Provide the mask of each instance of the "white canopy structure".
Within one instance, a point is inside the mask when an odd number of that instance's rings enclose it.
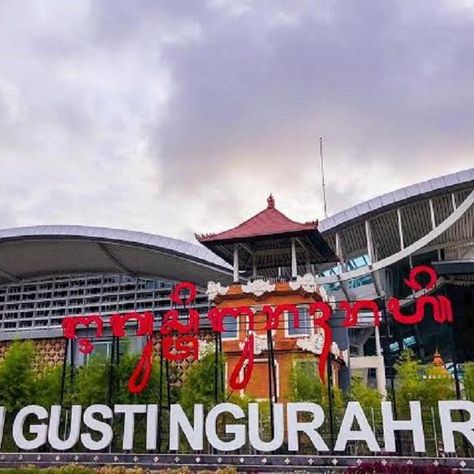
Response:
[[[0,284],[51,275],[79,273],[119,273],[133,276],[159,278],[172,281],[190,280],[204,288],[209,280],[230,280],[231,271],[226,263],[203,246],[167,237],[125,230],[80,226],[34,226],[0,230]]]

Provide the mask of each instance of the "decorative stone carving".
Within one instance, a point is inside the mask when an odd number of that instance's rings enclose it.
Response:
[[[257,355],[261,354],[263,351],[267,351],[268,349],[268,342],[266,334],[265,336],[255,335],[254,338],[254,354]]]
[[[306,352],[310,352],[317,355],[321,354],[323,348],[324,342],[324,337],[323,333],[318,331],[314,334],[310,336],[299,338],[297,339],[296,344],[299,348]]]
[[[251,293],[258,297],[262,296],[265,292],[271,292],[275,290],[276,286],[275,284],[271,284],[268,280],[255,280],[253,281],[249,281],[246,285],[242,285],[242,291],[245,293]]]
[[[226,295],[229,289],[229,286],[222,286],[220,282],[215,282],[209,281],[206,293],[208,297],[209,300],[212,301],[219,295]]]
[[[264,352],[268,350],[268,343],[267,336],[265,335],[260,335],[254,334],[254,355],[259,355]],[[239,345],[240,350],[243,350],[245,343],[241,342]]]
[[[333,341],[331,345],[331,349],[330,350],[333,355],[337,358],[343,361],[347,366],[349,362],[349,354],[348,350],[341,350],[336,342]]]
[[[321,297],[323,301],[327,302],[331,300],[331,299],[334,300],[335,299],[334,296],[329,296],[324,286],[320,285],[318,288],[318,292]]]
[[[214,352],[215,350],[215,343],[211,342],[205,340],[199,339],[198,358],[201,359],[207,355]]]
[[[317,285],[315,276],[311,273],[307,273],[303,276],[298,275],[295,281],[290,281],[289,284],[290,288],[295,291],[301,288],[307,293],[316,293],[319,289],[319,285]]]
[[[349,354],[348,350],[342,350],[344,351],[340,351],[339,356],[345,363],[347,366],[349,363]]]

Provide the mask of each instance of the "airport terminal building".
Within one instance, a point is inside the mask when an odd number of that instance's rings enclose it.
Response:
[[[389,362],[408,346],[424,361],[431,361],[435,350],[439,350],[449,371],[454,363],[461,374],[463,362],[474,360],[474,348],[471,342],[474,336],[474,168],[399,189],[347,209],[319,222],[317,229],[325,244],[335,253],[336,260],[307,264],[304,246],[293,247],[287,269],[282,262],[277,278],[291,280],[295,269],[301,275],[309,273],[326,294],[336,299],[385,299],[394,296],[402,300],[405,312],[410,313],[413,300],[404,280],[412,267],[423,264],[432,265],[439,276],[432,293],[448,295],[454,306],[454,325],[434,325],[431,318],[425,318],[421,327],[392,325],[389,317],[384,321],[390,331],[382,331],[361,319],[358,325],[337,336],[339,348],[347,351],[346,370],[360,370],[369,382],[383,391]],[[225,286],[236,282],[235,267],[203,245],[151,234],[113,229],[77,226],[36,226],[0,230],[0,358],[14,340],[33,340],[36,346],[39,364],[61,363],[65,356],[65,344],[61,323],[65,316],[100,314],[106,317],[118,313],[150,311],[158,315],[171,308],[170,291],[177,282],[186,281],[196,283],[198,290],[195,307],[204,317],[210,306],[208,282],[217,282]],[[236,278],[243,283],[271,277],[241,270]],[[109,355],[112,343],[105,338],[96,343],[96,351]],[[73,359],[77,365],[87,363],[87,355],[77,352]],[[129,350],[139,350],[140,340],[136,339]],[[339,383],[344,387],[348,383],[347,379]]]

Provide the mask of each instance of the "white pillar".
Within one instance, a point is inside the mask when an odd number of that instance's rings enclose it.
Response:
[[[374,252],[372,239],[372,235],[370,223],[369,221],[365,221],[366,242],[367,248],[367,253],[370,265],[374,263]]]
[[[234,283],[238,283],[239,281],[239,261],[238,244],[234,244],[234,253],[233,272],[233,279]]]
[[[382,354],[381,344],[380,337],[380,331],[378,326],[375,326],[375,336],[376,354],[377,356],[381,356]]]
[[[385,400],[386,394],[386,380],[384,362],[382,352],[379,327],[374,326],[374,332],[376,351],[377,362],[376,365],[376,379],[377,389]],[[374,244],[371,224],[368,219],[365,223],[365,227],[367,247],[367,252],[370,265],[373,265],[377,259],[376,249]],[[372,275],[377,293],[379,294],[380,283],[379,278],[379,271],[374,271]],[[398,215],[399,229],[402,232],[401,227],[401,218],[400,209],[397,210]],[[401,233],[400,236],[400,241],[403,249],[403,234]]]
[[[400,208],[397,208],[397,212],[398,226],[400,242],[400,248],[402,251],[405,247],[403,231],[402,217],[401,210]]]
[[[339,233],[336,233],[335,237],[336,251],[336,256],[338,257],[339,261],[338,266],[342,274],[345,270],[345,265],[343,264],[344,260],[343,256],[341,238]]]
[[[296,249],[295,240],[293,237],[291,240],[291,274],[292,278],[296,278],[297,276],[297,268]]]
[[[436,222],[434,206],[432,199],[429,199],[430,216],[431,218],[432,229],[435,229],[436,227]]]
[[[385,372],[384,359],[382,355],[378,356],[378,364],[376,370],[376,383],[378,392],[382,395],[383,399],[384,400],[385,400],[387,395],[386,390],[386,376]]]

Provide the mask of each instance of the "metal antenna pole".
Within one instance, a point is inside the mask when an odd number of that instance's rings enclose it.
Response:
[[[327,202],[326,198],[325,181],[324,169],[323,148],[323,139],[321,136],[319,139],[320,162],[321,166],[322,190],[324,209],[324,215],[326,219],[328,217],[327,210]]]

